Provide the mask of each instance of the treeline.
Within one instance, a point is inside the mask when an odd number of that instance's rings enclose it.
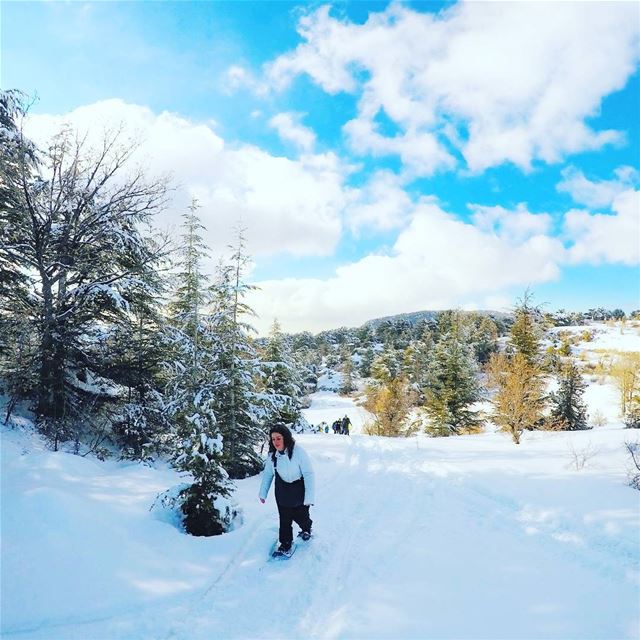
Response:
[[[277,420],[299,430],[304,383],[277,325],[269,339],[256,344],[250,322],[253,313],[244,300],[250,287],[244,280],[247,258],[241,229],[229,256],[221,260],[212,279],[201,270],[207,254],[196,202],[184,213],[181,238],[176,242],[153,230],[153,218],[167,205],[168,182],[149,179],[141,169],[130,166],[133,148],[120,132],[107,133],[96,148],[66,127],[43,150],[23,135],[22,123],[27,107],[23,94],[11,90],[0,95],[0,378],[8,399],[5,423],[20,401],[27,403],[34,413],[36,426],[56,450],[63,442],[79,454],[114,455],[137,460],[169,459],[194,480],[176,496],[188,531],[200,536],[222,532],[229,516],[216,507],[216,500],[231,493],[231,480],[254,474],[260,469],[260,452],[267,424]]]
[[[527,291],[510,314],[454,311],[426,312],[368,323],[357,329],[339,329],[312,336],[306,333],[294,335],[292,339],[295,350],[309,360],[324,361],[325,366],[342,371],[342,393],[352,392],[357,378],[364,379],[364,406],[375,418],[368,428],[370,434],[392,436],[406,435],[423,430],[432,435],[451,435],[478,432],[489,418],[518,444],[523,430],[544,429],[586,430],[590,426],[583,397],[586,386],[584,374],[592,365],[580,363],[573,357],[572,346],[575,336],[563,332],[549,333],[550,328],[584,323],[595,317],[607,320],[626,318],[623,311],[591,310],[585,313],[545,312],[533,303],[532,294]],[[616,359],[607,370],[620,392],[620,408],[628,426],[638,426],[640,415],[640,363],[632,356]],[[592,336],[586,330],[581,339],[590,340]],[[480,401],[485,401],[485,412],[479,408]]]

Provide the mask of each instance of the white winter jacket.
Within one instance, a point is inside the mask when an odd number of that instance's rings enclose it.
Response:
[[[290,460],[286,450],[281,453],[276,451],[277,465],[277,472],[281,479],[289,483],[303,478],[305,490],[304,505],[309,505],[314,504],[315,496],[315,478],[313,468],[308,455],[304,449],[297,443],[295,443],[292,455]],[[274,477],[275,469],[270,453],[265,460],[264,467],[259,495],[260,499],[266,499],[272,482]]]

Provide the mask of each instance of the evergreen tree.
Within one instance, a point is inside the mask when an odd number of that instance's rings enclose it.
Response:
[[[84,337],[98,326],[107,332],[119,322],[125,322],[136,291],[141,286],[149,286],[150,278],[166,250],[166,245],[143,234],[142,228],[164,204],[166,189],[164,182],[147,182],[140,171],[123,175],[123,169],[133,151],[131,145],[121,145],[118,135],[106,135],[101,148],[89,149],[85,143],[74,138],[70,130],[63,130],[52,142],[47,152],[39,153],[40,162],[32,165],[25,161],[27,142],[20,141],[19,161],[9,169],[3,167],[4,176],[10,176],[11,202],[2,204],[0,226],[3,230],[2,268],[4,272],[29,274],[29,296],[18,286],[11,286],[3,292],[3,300],[14,315],[19,315],[31,325],[35,337],[37,356],[36,386],[33,390],[39,427],[55,441],[68,435],[62,427],[72,425],[87,425],[100,406],[113,402],[117,395],[107,379],[92,385],[83,382],[82,377],[97,381],[96,371],[102,363],[93,362]]]
[[[201,222],[197,213],[199,206],[197,200],[193,199],[188,210],[183,215],[179,270],[175,277],[176,283],[174,298],[169,307],[169,311],[176,325],[180,327],[181,331],[194,342],[194,366],[197,366],[198,338],[201,316],[211,297],[209,290],[210,284],[207,277],[202,273],[202,263],[208,256],[207,246],[202,236],[205,229]]]
[[[111,420],[116,443],[125,459],[149,460],[159,455],[168,454],[170,445],[170,426],[166,419],[164,391],[167,383],[164,363],[171,350],[169,339],[171,330],[163,316],[159,299],[145,288],[141,288],[131,308],[127,322],[119,324],[108,343],[103,360],[107,363],[104,374],[125,389],[125,395]]]
[[[476,315],[474,318],[478,321],[472,330],[470,338],[472,342],[476,360],[482,365],[486,364],[489,360],[492,354],[497,352],[497,347],[498,329],[496,323],[488,316],[480,317]]]
[[[0,91],[0,295],[1,309],[4,313],[19,316],[21,311],[28,309],[29,302],[28,289],[31,280],[27,271],[15,268],[22,260],[22,235],[24,231],[24,181],[30,186],[35,179],[39,163],[38,152],[34,144],[22,135],[22,121],[28,111],[27,96],[20,91]]]
[[[371,376],[371,369],[375,356],[374,351],[372,347],[367,347],[364,352],[361,360],[359,369],[360,371],[360,375],[364,378]]]
[[[173,456],[175,467],[193,476],[193,483],[180,493],[179,499],[187,531],[194,535],[215,535],[223,532],[225,526],[224,517],[216,506],[216,497],[229,495],[231,488],[226,470],[222,467],[223,453],[223,431],[217,415],[217,392],[224,382],[223,375],[219,370],[220,337],[213,328],[211,316],[205,314],[203,308],[208,302],[208,280],[202,272],[202,263],[206,255],[206,247],[201,235],[202,228],[197,215],[197,205],[194,201],[184,218],[181,268],[176,277],[175,297],[170,306],[172,326],[169,382],[166,394],[168,416],[173,426]]]
[[[269,338],[262,354],[260,366],[262,371],[261,382],[261,389],[264,394],[266,420],[269,424],[280,422],[285,424],[295,431],[299,430],[301,399],[303,392],[303,382],[294,362],[288,342],[281,330],[279,323],[276,319],[272,326]]]
[[[393,348],[387,348],[374,359],[371,368],[371,376],[376,380],[380,382],[387,382],[401,375],[402,369],[402,363],[396,352]]]
[[[21,268],[24,225],[23,181],[30,185],[35,178],[38,164],[38,152],[34,145],[21,135],[21,124],[28,108],[26,95],[18,91],[0,91],[0,373],[8,398],[7,411],[4,417],[8,420],[17,402],[32,396],[37,388],[39,352],[37,329],[37,317],[33,310],[34,303],[29,294],[32,278],[26,269]]]
[[[433,343],[432,332],[426,324],[419,339],[413,340],[404,352],[403,363],[403,371],[408,380],[416,392],[416,402],[421,405],[425,402],[426,394],[429,384],[429,371],[433,348]]]
[[[540,323],[541,315],[540,309],[532,304],[533,294],[527,289],[522,298],[516,306],[514,310],[514,321],[510,333],[511,343],[516,353],[521,354],[530,365],[538,365],[540,362],[540,342],[542,331]]]
[[[261,374],[257,355],[250,337],[253,327],[244,319],[255,314],[243,299],[252,286],[244,282],[244,272],[249,259],[245,252],[243,231],[239,230],[238,239],[229,263],[219,265],[213,289],[212,330],[218,338],[219,344],[215,368],[221,378],[216,390],[216,412],[224,439],[224,465],[232,478],[243,478],[259,472],[262,467],[262,461],[258,453],[258,448],[265,440],[264,425],[267,417],[264,407],[265,398],[258,393],[257,382]]]
[[[552,408],[551,413],[551,421],[553,428],[568,430],[579,430],[588,429],[586,407],[582,397],[587,386],[575,362],[569,361],[562,368],[559,378],[559,389],[551,395]]]
[[[354,369],[351,355],[351,351],[349,347],[345,346],[342,351],[342,370],[343,378],[340,393],[347,395],[354,391],[355,387],[353,380],[353,375]]]
[[[471,405],[480,399],[480,386],[478,380],[478,370],[468,338],[468,332],[461,325],[458,319],[454,317],[447,332],[442,334],[433,351],[432,359],[429,369],[429,383],[426,395],[426,405],[427,413],[431,419],[433,432],[438,435],[448,435],[474,431],[478,429],[481,423],[478,412],[471,409]]]
[[[364,430],[371,435],[398,436],[410,434],[407,420],[411,407],[415,401],[415,393],[402,371],[401,363],[396,352],[393,348],[388,348],[375,359],[371,369],[372,381],[365,389],[365,401],[363,406],[374,416],[374,423]]]

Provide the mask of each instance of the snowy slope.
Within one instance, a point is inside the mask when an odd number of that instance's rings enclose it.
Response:
[[[604,350],[612,350],[620,352],[640,352],[640,324],[637,320],[623,323],[618,322],[614,323],[593,322],[583,325],[559,327],[554,328],[549,332],[553,334],[564,333],[581,336],[585,331],[591,333],[592,337],[591,341],[583,341],[577,345],[577,352]]]
[[[640,493],[626,487],[624,441],[635,433],[610,427],[585,432],[527,434],[518,448],[500,433],[442,439],[416,438],[395,440],[362,436],[307,435],[298,437],[313,457],[318,475],[317,505],[311,510],[317,536],[286,563],[265,562],[268,551],[277,534],[277,517],[272,495],[264,506],[257,501],[258,477],[240,482],[236,497],[244,511],[244,524],[224,536],[209,539],[188,537],[148,510],[156,493],[179,481],[174,471],[113,462],[104,463],[46,450],[17,430],[2,432],[2,637],[24,640],[276,638],[637,638],[639,633],[640,545]],[[348,399],[328,395],[316,397],[310,410],[319,417],[324,405],[327,421],[337,409],[357,416]],[[594,452],[581,472],[570,466],[575,453]]]
[[[317,425],[324,421],[330,427],[335,420],[342,419],[346,414],[349,418],[351,423],[350,434],[358,434],[362,433],[363,426],[374,418],[365,409],[355,404],[352,398],[341,396],[331,391],[323,390],[311,395],[311,404],[309,408],[303,410],[304,417],[312,424]]]

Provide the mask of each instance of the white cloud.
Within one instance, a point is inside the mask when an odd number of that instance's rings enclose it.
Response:
[[[442,209],[436,202],[421,201],[417,203],[399,198],[410,221],[399,234],[391,250],[382,255],[370,255],[338,268],[333,276],[325,280],[292,278],[259,283],[262,289],[251,299],[266,329],[274,317],[278,317],[286,330],[320,330],[345,324],[356,326],[371,318],[421,309],[468,308],[506,308],[511,297],[509,292],[540,283],[558,279],[565,265],[616,263],[632,266],[640,263],[640,192],[628,189],[616,196],[609,214],[572,210],[564,214],[562,236],[553,237],[553,217],[547,213],[531,213],[523,202],[512,211],[500,206],[468,205],[472,213],[470,222],[466,222]],[[390,177],[379,175],[379,181]]]
[[[615,197],[612,206],[613,214],[592,214],[586,211],[572,210],[565,215],[565,232],[572,244],[568,252],[569,262],[598,264],[605,263],[619,263],[632,266],[640,263],[640,191],[628,189]]]
[[[640,173],[634,168],[627,166],[622,166],[615,170],[614,174],[616,178],[612,180],[601,180],[591,181],[584,176],[583,172],[571,165],[562,171],[563,180],[557,185],[557,190],[561,192],[567,192],[575,202],[592,208],[609,207],[619,194],[640,182]]]
[[[171,208],[161,222],[177,224],[191,197],[197,197],[202,205],[201,216],[208,230],[207,241],[214,253],[222,251],[232,238],[232,228],[240,219],[248,228],[249,251],[257,257],[286,253],[298,256],[332,255],[346,225],[354,232],[400,229],[396,242],[386,254],[367,256],[338,268],[330,279],[290,279],[261,282],[262,290],[253,294],[252,303],[260,315],[260,328],[266,330],[276,316],[287,330],[317,330],[342,324],[356,325],[374,317],[424,308],[471,307],[493,307],[507,295],[508,290],[558,278],[562,264],[612,262],[637,265],[640,239],[639,192],[628,189],[616,196],[610,214],[571,211],[565,216],[563,240],[551,236],[552,218],[546,213],[531,213],[523,203],[511,211],[499,206],[470,205],[472,220],[467,223],[443,210],[434,200],[412,198],[403,187],[402,179],[388,171],[379,171],[358,189],[346,186],[345,181],[353,167],[347,166],[334,154],[305,154],[297,160],[274,156],[252,145],[228,145],[209,124],[195,123],[171,113],[156,114],[144,107],[111,100],[80,108],[64,116],[30,116],[27,133],[42,143],[65,121],[95,136],[103,126],[125,123],[127,132],[136,133],[145,141],[135,157],[152,175],[172,171],[179,187]],[[618,181],[633,180],[633,171],[623,168],[616,173]]]
[[[265,330],[274,317],[278,317],[286,330],[321,330],[348,322],[355,326],[371,318],[420,309],[442,309],[462,305],[481,306],[503,299],[505,289],[552,280],[560,276],[559,263],[565,253],[560,241],[545,235],[532,235],[518,242],[497,236],[492,230],[483,230],[470,223],[466,223],[447,213],[434,203],[421,203],[415,208],[409,226],[400,233],[389,255],[370,255],[356,262],[339,267],[331,279],[290,279],[258,283],[262,289],[252,296],[252,303],[261,317]]]
[[[207,231],[206,241],[215,253],[224,249],[232,239],[232,228],[240,221],[247,227],[248,250],[255,255],[287,253],[294,255],[327,255],[333,251],[341,235],[343,209],[352,199],[344,181],[350,170],[333,154],[306,155],[298,160],[277,157],[251,145],[230,146],[208,125],[194,122],[166,112],[155,114],[150,109],[118,100],[109,100],[78,108],[65,116],[31,115],[28,122],[28,135],[43,143],[67,121],[80,131],[89,131],[95,142],[102,134],[103,129],[123,124],[126,132],[143,141],[133,160],[144,166],[150,175],[172,174],[177,187],[171,207],[157,220],[160,225],[177,225],[192,197],[197,197],[201,206],[200,214]]]
[[[370,153],[374,156],[396,155],[400,157],[404,167],[404,173],[407,178],[419,176],[430,176],[440,170],[453,169],[456,164],[455,158],[439,143],[436,136],[431,133],[412,129],[404,133],[391,137],[385,136],[379,133],[375,122],[367,118],[359,117],[348,122],[343,129],[353,150],[362,155]]]
[[[389,171],[377,171],[362,188],[353,192],[352,205],[347,208],[347,221],[352,231],[357,232],[364,228],[382,231],[386,231],[400,227],[404,224],[413,210],[415,205],[404,189],[398,176]]]
[[[512,243],[522,242],[534,236],[547,234],[551,230],[552,218],[548,213],[530,213],[524,203],[520,203],[515,210],[508,210],[501,206],[487,206],[472,204],[468,206],[473,213],[472,220],[479,229],[486,232],[493,232],[501,238],[505,239]]]
[[[232,65],[226,71],[223,77],[223,87],[230,93],[239,89],[247,88],[258,95],[265,95],[269,90],[269,86],[264,82],[257,79],[251,71],[239,65]]]
[[[585,121],[598,113],[603,97],[622,88],[635,69],[640,52],[637,8],[634,3],[490,3],[466,2],[435,14],[417,12],[397,3],[380,13],[371,13],[366,23],[359,25],[331,17],[327,5],[303,17],[297,26],[304,43],[265,66],[266,79],[276,88],[285,88],[297,74],[307,74],[328,93],[347,92],[359,94],[358,116],[344,127],[350,141],[358,152],[397,153],[412,172],[427,176],[440,168],[450,168],[453,160],[446,146],[457,147],[471,170],[475,172],[510,161],[527,171],[534,160],[556,163],[566,155],[622,141],[624,136],[616,131],[591,129]],[[375,117],[382,112],[401,130],[397,136],[384,136],[376,130]]]
[[[300,124],[300,114],[285,112],[276,115],[269,120],[269,126],[276,130],[281,139],[288,142],[293,143],[296,147],[305,152],[309,152],[313,149],[316,139],[315,133],[311,129]]]

